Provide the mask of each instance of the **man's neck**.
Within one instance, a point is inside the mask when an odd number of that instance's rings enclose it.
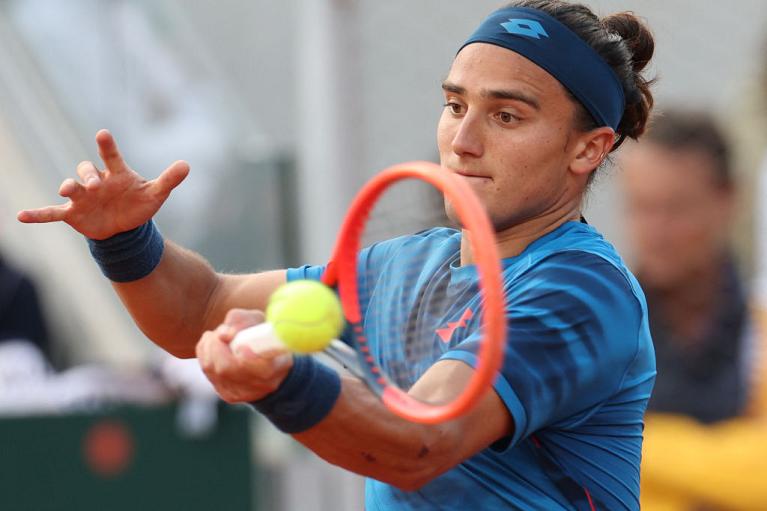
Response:
[[[557,212],[560,214],[553,214],[543,215],[518,224],[513,225],[496,232],[496,246],[501,258],[507,258],[519,255],[534,241],[555,230],[568,221],[579,221],[581,217],[580,209],[573,209],[566,212]],[[472,264],[474,260],[468,238],[463,235],[461,243],[461,265]]]

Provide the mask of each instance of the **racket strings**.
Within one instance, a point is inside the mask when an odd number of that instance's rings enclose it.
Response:
[[[403,320],[402,324],[390,324],[386,337],[386,343],[381,346],[380,357],[386,373],[392,381],[402,389],[408,389],[436,362],[448,351],[467,338],[482,332],[478,319],[482,312],[477,293],[468,289],[463,293],[458,294],[458,299],[446,291],[451,284],[449,277],[435,275],[433,281],[418,289],[418,298],[415,304],[408,307],[409,313],[402,314]]]
[[[374,244],[366,253],[374,260],[372,264],[363,256],[358,267],[359,301],[364,317],[365,337],[376,339],[370,353],[386,377],[399,388],[407,390],[436,362],[450,349],[467,337],[481,334],[480,320],[482,309],[476,279],[455,278],[454,274],[472,270],[459,268],[460,254],[460,237],[450,241],[453,245],[438,257],[416,240],[404,240],[401,236],[412,236],[420,231],[449,225],[439,193],[428,184],[417,182],[402,182],[391,187],[370,212],[361,238],[365,244]],[[396,250],[389,254],[388,245],[396,246]],[[433,200],[436,192],[440,201]]]

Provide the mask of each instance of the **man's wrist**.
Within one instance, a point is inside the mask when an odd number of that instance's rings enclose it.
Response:
[[[91,254],[105,276],[115,282],[128,282],[138,280],[150,274],[160,262],[164,249],[164,239],[152,220],[150,220],[144,224],[132,230],[117,234],[109,238],[102,240],[87,239]]]
[[[295,356],[290,371],[277,389],[263,399],[250,403],[254,408],[261,413],[283,432],[291,434],[307,430],[319,423],[330,413],[340,395],[341,389],[341,379],[335,371],[320,363],[310,356]]]

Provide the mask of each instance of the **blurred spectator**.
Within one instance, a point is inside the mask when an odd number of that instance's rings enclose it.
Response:
[[[757,263],[756,268],[757,272],[756,299],[757,304],[762,310],[767,310],[767,154],[766,154],[760,170],[760,175],[757,195],[760,199],[757,204],[757,214],[756,223],[757,225],[756,242]]]
[[[80,365],[67,368],[60,372],[55,371],[51,362],[53,349],[48,333],[47,324],[32,278],[12,267],[0,256],[0,417],[92,411],[116,404],[151,405],[167,404],[173,397],[179,400],[179,429],[188,436],[205,436],[215,428],[217,416],[216,406],[218,399],[213,388],[194,360],[179,360],[163,352],[159,361],[161,373],[157,375],[148,370],[128,368],[124,369],[95,364]]]
[[[712,119],[703,113],[671,111],[659,118],[643,141],[626,149],[621,159],[629,232],[635,253],[635,270],[647,296],[651,328],[656,350],[658,377],[648,408],[642,478],[643,510],[763,509],[767,500],[767,438],[760,423],[744,418],[750,401],[754,398],[756,336],[753,316],[733,257],[730,238],[736,198],[728,144]]]
[[[45,320],[34,283],[29,277],[11,266],[0,255],[0,344],[19,343],[31,344],[49,361],[51,356],[51,349]]]
[[[758,349],[754,356],[760,361],[767,362],[767,151],[760,170],[759,182],[757,190],[756,221],[757,228],[756,233],[756,252],[757,256],[756,273],[756,281],[754,297],[754,307],[757,316],[759,339]],[[758,376],[758,387],[759,391],[756,396],[754,409],[755,413],[767,413],[767,371],[762,371]]]
[[[759,94],[756,94],[758,105],[755,109],[761,121],[760,130],[753,130],[761,134],[760,147],[762,151],[762,159],[758,171],[755,195],[755,255],[756,259],[755,270],[754,307],[757,317],[760,342],[759,349],[755,355],[761,360],[767,361],[767,60],[765,60],[761,70],[759,84]],[[757,412],[767,410],[767,370],[759,375],[757,401],[755,408]],[[763,47],[767,51],[767,40]]]

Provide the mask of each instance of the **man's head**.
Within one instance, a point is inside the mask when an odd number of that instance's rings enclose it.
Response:
[[[620,157],[623,187],[626,197],[629,230],[636,254],[637,271],[648,286],[660,289],[668,289],[681,285],[718,265],[727,248],[729,227],[732,219],[734,200],[734,186],[729,159],[729,149],[725,139],[711,118],[703,113],[677,111],[669,111],[658,118],[641,142],[627,147]]]
[[[587,7],[557,0],[524,0],[491,14],[460,50],[443,85],[446,106],[439,123],[438,140],[442,165],[469,176],[473,186],[485,202],[497,229],[501,230],[538,218],[568,218],[577,213],[582,195],[593,172],[626,137],[637,138],[643,131],[652,103],[648,82],[639,74],[654,53],[652,36],[637,18],[627,12],[600,20]]]

